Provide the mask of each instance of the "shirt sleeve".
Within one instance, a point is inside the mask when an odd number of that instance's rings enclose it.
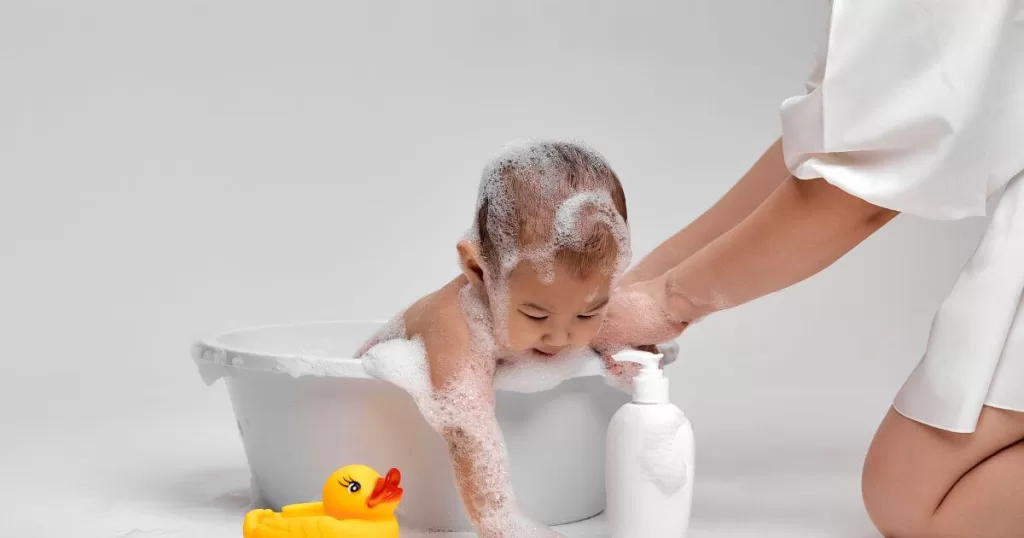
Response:
[[[783,149],[788,170],[799,179],[821,178],[851,194],[879,206],[928,218],[952,219],[984,215],[987,191],[983,162],[987,158],[983,120],[985,96],[990,89],[996,56],[1019,9],[1019,0],[988,0],[980,2],[957,0],[834,0],[826,30],[804,93],[785,100],[781,108]]]

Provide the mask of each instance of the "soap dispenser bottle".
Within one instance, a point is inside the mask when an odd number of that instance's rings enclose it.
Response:
[[[659,365],[662,355],[628,348],[612,357],[616,360],[639,363],[642,369],[634,379],[632,401],[619,409],[610,421],[606,444],[606,518],[610,538],[685,538],[689,523],[694,483],[695,446],[692,426],[683,411],[671,402],[669,396],[669,382]]]

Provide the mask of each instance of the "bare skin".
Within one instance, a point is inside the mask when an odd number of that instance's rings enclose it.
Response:
[[[728,195],[701,217],[661,245],[623,279],[629,285],[616,291],[597,341],[602,352],[618,348],[670,341],[701,317],[745,303],[794,285],[824,270],[894,218],[897,213],[868,203],[820,180],[802,181],[792,177],[784,165],[780,145],[776,142]],[[975,434],[954,434],[923,425],[891,411],[880,426],[864,465],[864,499],[873,520],[887,538],[1024,538],[1024,420],[1019,413],[985,408]],[[773,184],[769,194],[758,202]]]
[[[777,139],[731,189],[710,208],[691,223],[667,239],[629,271],[619,283],[623,287],[660,276],[735,226],[750,214],[790,176],[784,164],[781,148],[781,139]]]
[[[529,263],[521,264],[507,276],[507,298],[488,298],[484,281],[491,278],[471,244],[464,242],[458,246],[463,273],[441,288],[412,304],[403,314],[405,338],[421,337],[425,348],[434,408],[445,418],[438,432],[447,443],[459,491],[469,519],[473,522],[479,536],[488,538],[555,537],[557,533],[525,520],[509,493],[511,489],[501,432],[494,415],[495,396],[494,377],[501,365],[510,361],[557,361],[562,352],[588,346],[600,328],[609,301],[611,276],[599,273],[583,280],[572,278],[556,265],[554,281],[544,283]],[[478,316],[493,319],[496,312],[507,320],[507,330],[500,334],[482,334]],[[478,299],[482,309],[467,306],[467,294]],[[376,336],[364,345],[360,355],[382,340]]]
[[[643,267],[649,257],[657,261],[647,267],[669,267],[666,271],[649,279],[637,281],[633,269],[623,279],[635,282],[616,291],[598,339],[603,347],[616,348],[666,342],[675,338],[691,323],[711,313],[735,307],[803,281],[828,267],[896,216],[896,212],[878,207],[846,193],[822,180],[802,181],[790,176],[781,156],[781,146],[775,142],[748,175],[745,184],[753,193],[735,192],[734,199],[755,200],[765,187],[783,178],[758,207],[745,216],[731,218],[722,213],[663,243],[636,267]],[[732,228],[716,236],[717,222],[737,221]],[[705,245],[690,244],[696,237],[713,237]],[[734,210],[743,212],[749,204],[730,204]],[[652,307],[662,315],[650,316]]]
[[[934,428],[906,418],[893,409],[886,415],[868,451],[863,474],[863,492],[865,505],[873,522],[886,538],[1018,538],[1024,535],[1024,414],[985,406],[975,432],[970,434],[954,433]]]

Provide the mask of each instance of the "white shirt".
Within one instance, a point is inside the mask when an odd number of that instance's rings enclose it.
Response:
[[[1024,178],[1024,83],[1024,0],[835,0],[815,67],[806,83],[807,93],[785,100],[781,109],[784,157],[793,176],[802,179],[821,178],[849,193],[876,205],[930,219],[955,219],[986,215],[986,200],[999,196],[988,230],[933,322],[927,352],[895,400],[897,410],[915,420],[951,431],[973,432],[983,405],[1024,411]]]

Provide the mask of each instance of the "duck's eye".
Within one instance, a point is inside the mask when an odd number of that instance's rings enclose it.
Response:
[[[355,493],[360,491],[361,487],[360,483],[349,478],[347,478],[338,481],[339,485],[344,487],[351,493]]]

